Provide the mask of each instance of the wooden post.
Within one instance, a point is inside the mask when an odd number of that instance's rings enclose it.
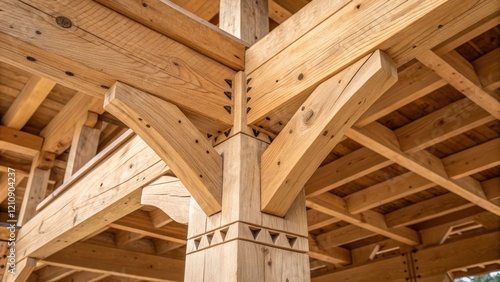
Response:
[[[268,0],[220,0],[220,10],[219,14],[220,20],[219,24],[220,28],[230,33],[251,45],[252,45],[267,34],[269,31],[268,8]]]
[[[307,218],[304,192],[299,195],[286,215],[282,217],[262,213],[260,207],[260,158],[268,144],[244,134],[239,133],[215,147],[223,157],[223,185],[222,212],[207,217],[193,198],[191,203],[188,234],[185,281],[310,281],[309,271]]]

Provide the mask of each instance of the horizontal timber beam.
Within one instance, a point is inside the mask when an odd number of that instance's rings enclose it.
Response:
[[[113,275],[139,279],[143,279],[149,281],[182,281],[184,273],[184,262],[179,260],[158,256],[97,245],[86,243],[78,242],[44,259],[45,264],[76,269],[86,271],[98,272]]]
[[[242,70],[244,67],[244,60],[246,44],[237,38],[209,23],[199,18],[195,15],[168,1],[157,0],[145,2],[137,0],[133,1],[119,0],[97,0],[97,2],[114,10],[126,16],[195,50],[219,62],[236,70]]]
[[[421,151],[411,154],[407,154],[402,151],[395,133],[386,127],[378,123],[373,123],[360,129],[351,129],[347,132],[347,136],[362,145],[370,149],[378,152],[385,157],[441,186],[446,189],[497,215],[500,215],[500,207],[488,200],[485,195],[479,182],[468,176],[457,179],[451,179],[445,169],[442,161],[427,151]]]
[[[232,105],[223,92],[231,90],[224,80],[234,76],[235,71],[193,50],[110,9],[90,0],[76,2],[69,0],[60,0],[52,2],[35,0],[22,2],[23,1],[7,0],[0,4],[0,60],[37,74],[42,75],[70,88],[102,98],[110,86],[116,81],[122,81],[151,93],[176,104],[188,111],[207,120],[208,128],[224,128],[231,123],[231,116],[224,107]],[[82,50],[92,50],[92,56],[82,56]],[[57,38],[58,44],[53,44],[53,38]]]
[[[441,280],[425,280],[438,275],[444,275],[449,271],[466,267],[500,260],[500,252],[491,250],[499,250],[500,246],[500,232],[494,232],[470,238],[464,239],[438,246],[421,249],[407,255],[414,263],[414,269],[410,270],[415,272],[415,276],[420,278],[416,281],[443,281]],[[407,265],[405,256],[401,255],[386,259],[375,260],[370,263],[361,264],[339,269],[327,274],[312,279],[313,282],[342,281],[373,282],[383,282],[387,281],[400,282],[408,281],[409,273],[403,270],[407,270]]]
[[[0,149],[3,150],[10,151],[21,154],[26,155],[33,157],[41,150],[43,142],[43,138],[39,136],[24,132],[4,126],[0,126]]]
[[[434,71],[451,85],[475,103],[497,119],[500,119],[500,102],[490,93],[482,88],[480,80],[475,71],[474,67],[463,57],[456,51],[452,51],[441,56],[440,56],[429,50],[417,56],[417,59],[429,68]]]
[[[153,180],[166,173],[169,169],[151,148],[138,136],[134,136],[114,150],[113,154],[107,157],[72,184],[71,189],[60,195],[22,227],[18,235],[17,250],[19,258],[31,257],[42,259],[98,231],[112,222],[142,207],[140,203],[141,188]]]
[[[292,118],[262,156],[262,168],[261,172],[262,180],[261,188],[262,202],[261,207],[263,211],[280,216],[284,215],[302,188],[324,159],[341,140],[344,134],[365,111],[391,86],[397,81],[397,71],[391,59],[381,51],[377,50],[318,86]]]
[[[21,130],[38,108],[51,91],[55,84],[55,82],[45,78],[33,75],[28,81],[12,104],[2,117],[2,124],[11,128]]]
[[[126,124],[138,134],[171,168],[206,214],[210,215],[220,211],[222,203],[222,158],[203,135],[180,110],[177,106],[117,81],[106,95],[104,108]]]
[[[246,74],[251,80],[248,85],[253,91],[248,105],[251,109],[248,115],[248,124],[254,124],[265,119],[266,115],[272,111],[283,110],[309,94],[316,86],[375,49],[383,50],[400,66],[414,58],[419,54],[448,39],[482,19],[496,13],[497,5],[494,0],[489,1],[467,2],[457,0],[421,1],[416,5],[411,2],[400,3],[392,1],[362,3],[352,2],[329,6],[324,4],[331,1],[314,1],[303,9],[314,10],[321,6],[329,15],[324,17],[322,22],[314,22],[305,28],[301,28],[299,33],[290,37],[286,32],[274,35],[272,31],[268,37],[274,39],[250,48],[246,58]],[[300,26],[301,20],[300,15],[290,17],[289,21]],[[267,46],[283,42],[273,49]]]
[[[420,245],[420,239],[418,233],[414,230],[406,227],[392,228],[387,226],[384,216],[379,213],[371,211],[366,211],[362,213],[354,215],[349,213],[346,205],[343,199],[330,193],[324,193],[321,197],[311,198],[306,200],[306,205],[321,212],[338,218],[342,220],[370,231],[409,245]]]

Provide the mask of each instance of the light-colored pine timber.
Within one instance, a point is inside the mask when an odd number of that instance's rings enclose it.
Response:
[[[447,84],[443,79],[427,68],[418,62],[398,73],[398,81],[375,102],[358,120],[355,124],[356,127],[362,127],[420,98],[440,88]]]
[[[460,134],[496,119],[468,98],[465,98],[444,107],[406,125],[399,128],[394,131],[397,136],[401,147],[404,152],[411,153],[430,147],[452,137]]]
[[[43,152],[36,155],[33,159],[32,165],[24,193],[21,207],[19,210],[18,225],[21,226],[30,220],[36,213],[36,207],[45,197],[51,169],[49,162],[54,159],[54,154],[45,152]]]
[[[223,30],[233,35],[247,43],[250,46],[266,35],[269,31],[268,6],[268,0],[220,0],[219,19],[219,27]]]
[[[217,28],[193,14],[168,1],[155,0],[147,2],[145,7],[141,1],[103,0],[96,1],[126,16],[195,50],[227,66],[237,70],[242,70],[244,67],[245,44],[236,38],[218,28]]]
[[[2,117],[2,124],[11,128],[20,130],[28,121],[55,85],[55,82],[45,78],[34,75],[28,81],[7,111]]]
[[[35,269],[36,265],[36,260],[32,258],[26,258],[22,259],[16,260],[14,274],[11,274],[11,272],[8,272],[4,273],[4,275],[2,279],[3,282],[23,282],[28,281],[28,279],[34,269]],[[9,269],[7,266],[5,269]]]
[[[342,138],[344,134],[370,105],[397,81],[397,72],[393,62],[383,52],[377,51],[372,53],[320,85],[305,102],[262,156],[262,211],[283,216],[294,199],[323,160]]]
[[[62,267],[68,267],[76,269],[103,273],[120,276],[139,279],[157,281],[182,281],[183,276],[184,262],[179,260],[137,252],[129,251],[86,243],[79,242],[50,256],[44,260],[47,264]]]
[[[52,266],[49,265],[44,267],[36,272],[38,281],[44,281],[51,282],[58,281],[78,271],[74,269]]]
[[[500,102],[494,98],[491,93],[483,89],[480,81],[472,65],[456,51],[452,51],[441,56],[439,56],[429,50],[421,54],[417,57],[419,61],[434,71],[451,85],[471,100],[493,116],[498,119],[500,119]]]
[[[73,97],[39,134],[44,138],[43,150],[46,151],[55,153],[59,155],[60,154],[70,147],[74,134],[74,130],[77,123],[90,111],[100,114],[104,112],[102,105],[103,101],[101,99],[84,94],[78,91]]]
[[[109,276],[109,274],[101,273],[89,272],[85,272],[81,271],[76,273],[59,280],[59,282],[96,282],[108,276]]]
[[[411,154],[407,154],[401,151],[396,135],[391,130],[378,123],[373,123],[360,129],[350,129],[347,133],[348,137],[365,146],[380,153],[380,154],[426,178],[473,203],[500,216],[500,207],[491,202],[486,198],[478,181],[470,177],[464,177],[458,180],[452,179],[448,176],[441,160],[426,151],[422,151]]]
[[[495,13],[496,5],[495,1],[469,2],[444,0],[419,2],[418,7],[410,3],[384,2],[363,3],[357,8],[358,3],[350,2],[339,10],[335,7],[324,7],[333,14],[329,18],[308,31],[288,46],[270,53],[273,57],[264,62],[250,63],[261,58],[247,53],[246,64],[247,76],[252,79],[248,86],[252,88],[252,99],[248,106],[252,108],[248,116],[248,122],[252,124],[263,120],[270,111],[279,109],[283,110],[295,100],[308,95],[313,88],[330,77],[374,50],[380,49],[386,52],[399,66],[409,61],[422,52],[431,48],[456,34],[479,20]],[[307,6],[322,5],[325,1],[319,1]],[[281,40],[279,35],[272,44]],[[304,75],[302,80],[297,79],[300,74]],[[299,22],[293,16],[290,21]],[[247,67],[253,63],[253,68]]]
[[[420,192],[435,186],[434,183],[423,177],[412,172],[409,172],[404,174],[366,188],[362,190],[349,195],[345,199],[349,212],[356,214],[382,205],[406,196]]]
[[[377,235],[371,231],[362,228],[355,225],[348,225],[344,227],[341,227],[337,229],[320,234],[316,237],[319,245],[326,249],[340,246],[354,242],[360,240],[371,237]]]
[[[18,234],[17,249],[20,258],[27,257],[43,258],[56,252],[106,226],[110,223],[141,207],[140,200],[140,188],[167,172],[168,168],[152,149],[140,138],[140,137],[135,136],[116,149],[113,154],[107,157],[83,176],[73,183],[69,190],[55,199],[29,222],[25,224]]]
[[[331,224],[337,223],[341,221],[340,219],[333,217],[315,210],[311,209],[307,210],[307,215],[308,229],[309,231],[317,229],[322,228]]]
[[[68,159],[65,172],[64,179],[67,180],[77,171],[81,168],[95,156],[97,152],[100,134],[101,133],[100,129],[94,127],[98,120],[98,114],[89,111],[75,126]]]
[[[189,219],[189,209],[191,196],[184,185],[175,177],[163,176],[149,185],[143,188],[141,199],[141,203],[144,205],[149,205],[157,207],[165,213],[172,219],[178,223],[187,224]]]
[[[232,77],[235,73],[231,69],[203,55],[104,6],[89,0],[79,2],[60,0],[56,2],[34,1],[29,4],[9,0],[2,2],[1,33],[1,60],[51,79],[67,87],[102,98],[110,86],[117,80],[122,81],[177,104],[193,113],[205,118],[212,129],[219,127],[218,123],[228,126],[231,122],[231,116],[223,107],[230,104],[223,93],[228,87],[224,79]],[[62,14],[72,21],[72,27],[68,29],[59,27],[54,19]],[[40,36],[33,36],[34,30],[44,30]],[[26,55],[41,61],[27,61]],[[92,50],[92,56],[88,56],[84,50]],[[54,44],[52,37],[57,39],[58,44]],[[19,27],[10,29],[9,25]]]
[[[500,189],[497,188],[500,187],[500,177],[498,177],[482,182],[481,184],[485,193],[486,197],[491,200],[495,200],[500,198]]]
[[[10,151],[24,155],[34,156],[42,149],[43,138],[29,133],[6,127],[7,126],[0,126],[0,149],[3,150]]]
[[[329,193],[326,193],[320,197],[311,198],[306,201],[308,207],[315,209],[319,211],[341,219],[352,224],[373,232],[387,237],[409,245],[416,245],[420,244],[420,240],[418,234],[415,230],[406,227],[400,228],[391,228],[387,226],[386,221],[383,215],[372,211],[366,211],[362,213],[354,215],[349,213],[344,200],[339,197]]]
[[[149,215],[154,227],[156,227],[156,228],[164,226],[174,221],[163,211],[159,209],[153,209],[155,210],[149,212]]]
[[[481,84],[486,91],[492,91],[500,87],[500,48],[497,48],[492,51],[488,53],[473,61],[472,64],[481,83]]]
[[[146,141],[145,142],[165,161],[207,214],[213,214],[221,210],[222,198],[222,158],[212,147],[205,137],[180,110],[177,106],[122,83],[116,82],[105,97],[105,109],[125,123]]]
[[[317,169],[305,185],[306,197],[314,197],[323,193],[341,186],[354,180],[376,171],[392,164],[393,162],[377,153],[366,148],[361,148],[351,153]]]
[[[309,242],[309,251],[308,253],[309,257],[330,263],[337,265],[343,265],[351,263],[351,255],[348,249],[338,247],[334,248],[326,249],[321,249],[318,245],[315,236],[310,234],[308,238]]]
[[[500,164],[500,160],[497,153],[500,151],[500,138],[497,138],[484,143],[452,155],[443,158],[443,164],[448,174],[451,178],[456,179],[498,166]]]

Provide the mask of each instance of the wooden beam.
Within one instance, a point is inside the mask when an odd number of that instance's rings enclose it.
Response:
[[[151,220],[154,227],[158,228],[166,225],[174,221],[163,211],[159,209],[153,209],[155,210],[149,212],[149,215]]]
[[[182,182],[203,210],[208,214],[213,214],[221,210],[222,192],[222,159],[207,140],[181,111],[174,105],[125,84],[116,82],[106,96],[104,108],[125,123],[144,139],[147,144],[169,165],[174,173]]]
[[[405,227],[395,228],[389,228],[386,223],[383,215],[372,211],[368,211],[355,215],[350,214],[347,210],[344,200],[341,198],[329,193],[325,193],[320,197],[308,199],[306,201],[307,206],[329,215],[336,217],[370,231],[398,241],[408,245],[416,245],[420,244],[419,234],[414,230]]]
[[[452,179],[448,176],[441,160],[426,151],[417,152],[410,155],[403,152],[400,147],[396,136],[394,132],[380,124],[373,123],[360,129],[352,129],[347,132],[347,136],[355,141],[368,148],[377,152],[402,166],[407,168],[420,175],[479,206],[492,212],[497,215],[500,215],[500,207],[491,202],[486,198],[478,181],[470,177],[465,177],[458,180]]]
[[[401,147],[404,152],[411,153],[430,147],[452,137],[460,134],[496,119],[467,98],[464,98],[429,114],[404,126],[399,128],[394,131],[397,136]]]
[[[187,224],[189,219],[189,209],[191,196],[184,185],[175,177],[163,176],[149,185],[143,188],[141,199],[141,204],[146,205],[150,205],[158,208],[168,215],[170,219],[172,219],[181,224]]]
[[[500,232],[494,232],[470,238],[469,238],[438,246],[418,250],[408,258],[413,260],[414,268],[410,270],[415,272],[415,276],[420,275],[420,281],[437,281],[424,279],[431,278],[437,274],[444,276],[447,271],[500,260],[500,252],[491,250],[499,250],[500,246]],[[391,258],[375,260],[370,263],[357,264],[351,267],[342,268],[332,271],[332,272],[312,279],[313,282],[342,281],[373,282],[381,282],[388,281],[401,282],[408,281],[409,274],[403,270],[409,271],[406,264],[407,257],[403,254]]]
[[[451,85],[475,103],[497,119],[500,119],[500,103],[494,96],[483,89],[480,81],[472,65],[455,50],[441,56],[438,55],[429,50],[421,54],[417,57],[419,61],[434,71]]]
[[[28,279],[32,273],[36,266],[36,260],[32,258],[25,258],[23,259],[16,259],[15,269],[11,269],[10,266],[7,266],[2,281],[5,282],[23,282],[28,281]]]
[[[492,91],[500,87],[500,48],[497,48],[492,51],[488,53],[473,61],[472,64],[481,83],[481,84],[486,91]]]
[[[140,1],[108,0],[98,0],[97,2],[110,8],[126,16],[195,50],[219,62],[236,70],[241,70],[244,68],[245,44],[241,41],[220,29],[199,18],[195,15],[168,1],[154,0],[156,1],[148,1],[145,5]]]
[[[103,273],[85,272],[81,271],[76,273],[59,280],[59,282],[96,282],[110,275],[108,274]]]
[[[57,197],[51,204],[41,211],[31,220],[23,226],[18,235],[17,250],[19,258],[29,257],[44,258],[95,232],[106,226],[111,222],[120,218],[141,207],[140,200],[140,188],[167,172],[168,168],[164,163],[144,141],[136,135],[116,149],[113,154],[105,158],[97,165],[76,181],[67,192]]]
[[[38,281],[42,281],[51,282],[58,281],[76,272],[77,272],[77,270],[68,268],[53,266],[48,265],[44,267],[36,272],[38,276]]]
[[[397,81],[397,71],[391,59],[380,51],[376,51],[333,77],[320,85],[305,102],[262,156],[262,211],[280,216],[284,215],[295,198],[324,159],[341,140],[344,134],[370,105],[374,103],[378,97]]]
[[[140,234],[151,237],[169,241],[184,244],[186,243],[186,230],[180,230],[167,226],[159,228],[155,228],[150,220],[147,212],[141,211],[136,211],[128,215],[109,224],[109,227],[121,230],[135,233]]]
[[[337,218],[329,216],[330,215],[325,214],[313,209],[308,209],[307,212],[308,231],[310,231],[325,227],[332,224],[340,222],[341,220]]]
[[[101,133],[100,129],[94,127],[98,120],[98,114],[91,112],[87,112],[75,126],[72,141],[68,158],[64,177],[65,181],[67,180],[76,172],[81,168],[96,155],[98,147],[100,134]]]
[[[424,66],[418,62],[398,73],[398,81],[387,91],[361,116],[355,124],[356,127],[362,127],[381,118],[394,111],[446,85],[446,81]]]
[[[500,177],[495,177],[497,178],[490,179],[481,183],[482,186],[486,196],[488,199],[493,200],[500,199],[500,189],[497,188],[500,187]]]
[[[55,82],[45,78],[33,75],[28,81],[14,101],[2,118],[2,124],[11,128],[20,130],[28,121],[55,85]]]
[[[96,272],[125,277],[141,279],[151,281],[182,281],[184,272],[184,262],[179,260],[137,252],[128,251],[114,248],[78,242],[48,257],[43,261],[47,264],[62,267],[66,267],[80,270]]]
[[[389,213],[385,215],[386,221],[388,226],[392,227],[405,226],[421,222],[447,214],[473,206],[472,203],[452,193],[448,193],[411,205],[407,206]]]
[[[500,165],[500,158],[498,157],[498,153],[500,146],[500,138],[497,138],[452,155],[446,157],[442,159],[443,163],[448,174],[452,179],[457,179]]]
[[[268,0],[220,0],[219,17],[219,27],[224,30],[242,40],[250,46],[266,35],[269,31],[268,4]]]
[[[366,148],[361,148],[351,153],[336,160],[317,169],[305,185],[306,196],[309,198],[317,196],[348,183],[392,164],[393,162],[377,153]]]
[[[74,134],[75,126],[89,111],[101,114],[103,112],[102,105],[103,101],[101,99],[77,92],[73,97],[49,123],[45,127],[40,134],[44,139],[43,150],[46,151],[55,153],[58,155],[62,153],[70,147]]]
[[[36,207],[45,197],[50,174],[50,166],[53,162],[55,155],[51,153],[43,152],[36,155],[33,160],[31,169],[23,198],[21,207],[19,211],[19,216],[17,225],[22,226],[30,220],[36,215]]]
[[[252,109],[248,115],[248,123],[253,124],[264,120],[267,114],[274,110],[284,110],[297,100],[307,96],[314,87],[377,48],[383,50],[400,66],[414,58],[420,53],[433,47],[465,29],[479,20],[496,13],[496,4],[494,0],[471,3],[455,0],[447,0],[435,1],[419,2],[418,8],[410,3],[379,2],[359,4],[352,2],[326,6],[329,1],[315,1],[303,10],[321,6],[331,15],[321,22],[309,25],[289,41],[287,31],[282,35],[268,36],[274,40],[269,40],[266,45],[274,45],[278,42],[285,41],[285,47],[281,43],[277,49],[266,48],[265,44],[253,48],[262,48],[262,52],[251,52],[252,48],[247,52],[246,63],[247,76],[251,79],[252,94],[248,106]],[[301,22],[300,16],[292,16],[293,25]],[[298,80],[300,73],[303,79]],[[268,53],[264,58],[261,54]]]
[[[436,186],[437,185],[423,177],[412,172],[409,172],[404,174],[387,180],[346,196],[345,199],[349,212],[356,214],[393,201],[406,196],[417,193]]]
[[[72,0],[60,0],[56,2],[33,1],[28,4],[11,0],[2,2],[1,10],[3,11],[0,24],[1,60],[30,71],[36,74],[42,74],[51,79],[70,88],[102,98],[107,90],[116,81],[122,81],[177,104],[182,108],[206,119],[205,123],[211,128],[224,128],[231,123],[231,116],[223,107],[231,104],[223,92],[229,89],[224,79],[234,76],[233,70],[175,41],[91,0],[80,1],[76,6]],[[92,50],[92,56],[82,56],[82,50]],[[63,15],[67,20],[63,24],[55,18]],[[32,35],[36,30],[44,32],[39,35]],[[58,38],[58,44],[53,44],[53,38]]]
[[[27,155],[33,157],[41,150],[43,141],[41,137],[14,129],[3,126],[0,126],[0,149],[15,152],[20,154]]]
[[[310,234],[308,238],[309,244],[309,251],[308,253],[309,257],[316,259],[336,265],[344,265],[352,263],[350,250],[338,247],[327,249],[323,249],[319,247],[317,242],[315,236]]]
[[[348,225],[337,229],[320,234],[316,237],[319,245],[324,249],[328,249],[333,247],[337,247],[377,235],[371,231],[361,228],[355,225]]]

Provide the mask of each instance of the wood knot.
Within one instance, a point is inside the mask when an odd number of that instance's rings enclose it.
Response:
[[[309,123],[312,118],[314,114],[314,111],[313,110],[310,110],[306,111],[303,117],[303,121],[305,124]]]

